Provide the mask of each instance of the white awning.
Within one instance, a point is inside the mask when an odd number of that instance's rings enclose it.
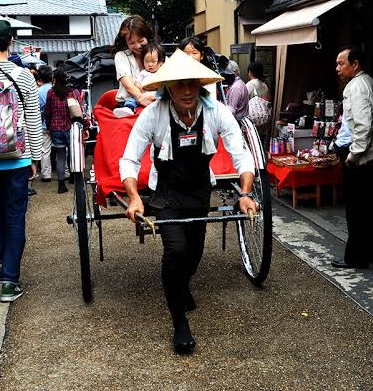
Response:
[[[11,28],[18,30],[23,29],[40,29],[39,27],[23,22],[23,21],[12,18],[5,16],[7,17],[0,16],[0,20],[5,20],[9,22],[11,26]]]
[[[290,11],[284,13],[252,31],[251,33],[256,36],[256,46],[269,46],[286,45],[308,43],[317,42],[317,25],[320,23],[318,17],[335,7],[344,2],[346,0],[329,0],[323,3],[308,6],[298,10]]]

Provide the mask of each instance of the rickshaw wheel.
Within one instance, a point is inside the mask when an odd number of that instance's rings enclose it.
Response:
[[[266,165],[266,159],[258,133],[254,125],[245,117],[240,123],[243,134],[243,137],[253,156],[255,167],[255,177],[252,190],[254,194],[253,198],[259,205],[259,209],[253,227],[250,220],[241,220],[237,222],[237,229],[239,245],[242,260],[248,277],[254,285],[259,286],[263,283],[269,273],[272,253],[272,213],[270,187]]]
[[[87,206],[88,200],[87,189],[84,177],[84,173],[79,172],[74,174],[75,184],[75,197],[76,217],[79,251],[80,256],[81,276],[83,298],[85,302],[90,302],[92,299],[92,287],[90,265],[90,251],[88,230],[88,226],[92,223],[87,221]]]
[[[272,246],[272,229],[271,202],[268,177],[266,170],[259,170],[254,182],[253,189],[255,195],[255,199],[259,204],[260,208],[253,227],[250,220],[241,220],[237,222],[237,229],[239,246],[243,263],[248,277],[254,285],[259,286],[264,282],[269,272],[271,260]]]

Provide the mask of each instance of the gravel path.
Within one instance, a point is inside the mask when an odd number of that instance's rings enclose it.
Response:
[[[306,391],[371,391],[373,382],[372,363],[373,351],[372,318],[295,256],[275,242],[272,269],[263,289],[254,288],[246,278],[239,260],[237,240],[234,226],[230,225],[228,249],[224,254],[221,250],[221,225],[209,225],[204,257],[198,274],[191,285],[199,308],[188,317],[198,344],[194,356],[178,358],[171,349],[171,324],[160,284],[160,258],[162,249],[159,236],[155,241],[147,236],[145,245],[139,245],[132,223],[126,220],[104,221],[105,262],[98,261],[97,233],[95,229],[92,263],[95,301],[90,305],[84,305],[81,294],[77,249],[73,229],[64,222],[71,209],[73,191],[62,195],[56,194],[57,182],[45,183],[38,182],[34,184],[38,194],[32,198],[28,218],[28,241],[22,269],[22,278],[26,292],[23,297],[10,306],[1,360],[0,389],[9,391],[56,390],[141,390],[180,391],[185,390]]]

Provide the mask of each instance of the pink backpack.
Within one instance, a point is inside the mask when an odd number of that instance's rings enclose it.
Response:
[[[18,107],[18,102],[17,93],[23,105],[24,101],[23,96],[15,80],[16,80],[22,71],[22,67],[16,67],[9,75],[0,68],[0,72],[5,75],[8,80],[0,81],[0,159],[15,159],[20,158],[25,151],[26,147],[25,138],[25,131],[23,125],[23,120],[19,118]]]

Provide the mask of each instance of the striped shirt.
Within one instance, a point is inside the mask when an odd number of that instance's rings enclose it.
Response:
[[[34,77],[28,70],[24,69],[20,74],[16,81],[17,84],[22,93],[24,101],[23,104],[18,96],[18,101],[19,117],[22,118],[24,109],[25,107],[25,131],[26,149],[21,159],[30,159],[37,161],[41,159],[42,145],[42,131],[38,92]],[[16,66],[15,64],[9,61],[0,61],[0,68],[9,75]],[[0,168],[14,168],[18,166],[17,159],[11,160],[0,160]],[[6,76],[0,72],[0,80],[3,81],[7,80]]]

